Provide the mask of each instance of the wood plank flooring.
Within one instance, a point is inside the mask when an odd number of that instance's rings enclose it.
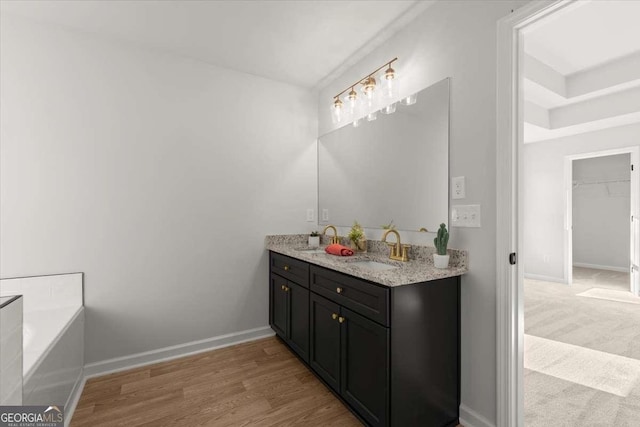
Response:
[[[218,426],[358,426],[362,425],[336,397],[275,337],[256,341],[88,380],[85,386],[71,422],[71,427],[126,426]]]

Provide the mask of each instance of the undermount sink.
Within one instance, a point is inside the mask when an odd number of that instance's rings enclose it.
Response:
[[[301,248],[296,248],[297,251],[311,254],[315,254],[326,253],[324,249],[322,248],[313,248],[303,247]]]
[[[357,261],[353,262],[354,265],[367,269],[377,271],[383,271],[390,270],[398,268],[397,266],[387,264],[375,261],[367,260]]]

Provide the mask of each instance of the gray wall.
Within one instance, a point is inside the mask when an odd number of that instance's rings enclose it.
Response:
[[[640,133],[640,123],[624,126],[525,145],[523,170],[524,176],[524,252],[523,257],[525,274],[562,282],[564,278],[566,248],[564,244],[565,232],[565,219],[566,193],[564,182],[564,164],[565,156],[590,153],[610,149],[637,146]]]
[[[0,140],[0,277],[85,271],[86,359],[89,363],[268,325],[267,260],[263,242],[265,234],[307,232],[306,208],[316,206],[316,139],[317,127],[315,96],[303,89],[189,60],[43,25],[31,24],[3,16],[0,28],[1,93]]]
[[[495,255],[496,239],[496,154],[495,150],[496,132],[496,35],[497,21],[525,2],[507,1],[450,1],[437,2],[390,40],[367,56],[321,90],[318,102],[320,135],[334,128],[331,122],[329,105],[333,96],[346,86],[392,58],[400,58],[393,66],[399,72],[403,94],[413,93],[446,77],[451,77],[450,176],[466,175],[466,199],[451,201],[457,204],[482,204],[482,228],[452,228],[450,247],[469,250],[469,273],[462,277],[462,393],[463,415],[467,416],[470,410],[490,423],[496,423],[496,309],[495,303],[496,263]],[[433,233],[403,233],[403,241],[432,245]],[[425,167],[438,159],[425,159]],[[367,232],[369,238],[376,238],[375,234]]]
[[[573,189],[573,265],[588,267],[613,269],[628,272],[630,255],[630,153],[617,155],[575,160],[573,162],[573,181],[580,184]],[[598,184],[598,182],[611,182],[607,184]]]

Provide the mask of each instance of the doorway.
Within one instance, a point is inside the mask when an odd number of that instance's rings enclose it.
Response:
[[[524,270],[521,260],[525,254],[523,243],[523,224],[524,210],[522,170],[523,164],[525,103],[522,96],[525,84],[523,74],[525,60],[523,31],[540,25],[546,18],[559,16],[585,4],[596,4],[600,2],[580,2],[568,0],[532,2],[516,10],[498,22],[497,105],[497,224],[497,297],[497,427],[524,426],[524,286]],[[631,238],[630,244],[633,254],[631,261],[634,284],[637,290],[639,242],[640,227],[638,220],[639,208],[636,203],[630,223]],[[637,154],[630,182],[632,192],[639,193]],[[618,120],[618,125],[634,123],[639,119],[637,110]],[[550,123],[549,117],[538,113],[538,118],[543,125]],[[637,2],[601,2],[601,4],[632,5]],[[628,146],[638,147],[637,137]],[[570,122],[572,118],[566,115],[562,119]],[[592,30],[593,35],[604,32]],[[556,136],[562,133],[554,130]]]
[[[634,163],[638,165],[639,147],[626,148],[565,156],[565,187],[567,193],[565,239],[567,249],[565,259],[565,276],[569,285],[574,284],[574,279],[582,284],[590,284],[597,289],[601,288],[624,292],[630,292],[633,296],[640,297],[637,269],[637,227],[634,213],[638,211],[639,198],[637,174],[633,174]],[[616,293],[612,292],[593,290],[594,294],[609,295],[614,298]]]

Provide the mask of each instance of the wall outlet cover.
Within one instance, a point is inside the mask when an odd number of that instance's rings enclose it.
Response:
[[[460,176],[458,177],[453,177],[451,183],[452,199],[462,199],[466,197],[466,193],[465,176]]]

